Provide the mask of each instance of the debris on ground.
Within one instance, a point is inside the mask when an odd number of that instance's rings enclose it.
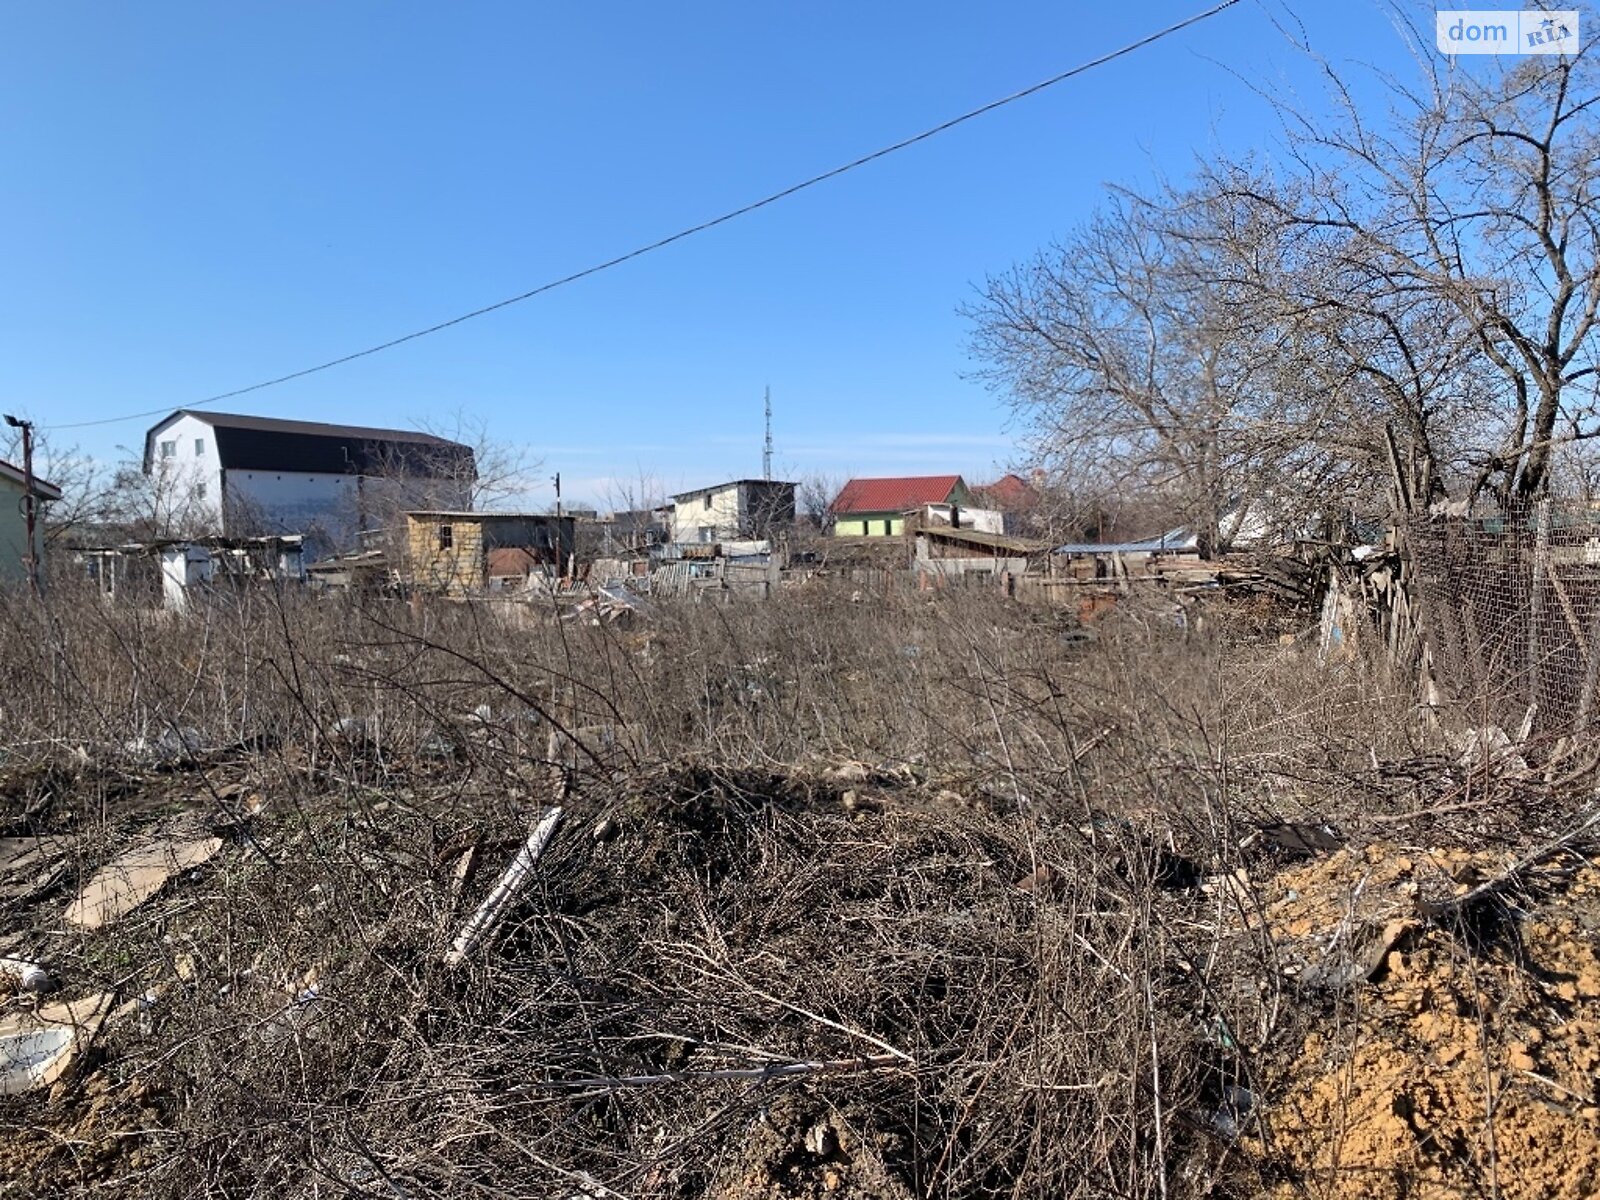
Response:
[[[176,875],[206,862],[223,847],[223,839],[212,836],[186,836],[171,831],[159,832],[101,867],[89,880],[66,910],[64,920],[69,924],[97,930],[121,918],[157,894]]]
[[[48,1004],[31,1011],[25,1010],[0,1018],[0,1095],[12,1095],[54,1084],[71,1066],[74,1059],[93,1038],[105,1016],[112,998],[108,992],[74,1001]]]

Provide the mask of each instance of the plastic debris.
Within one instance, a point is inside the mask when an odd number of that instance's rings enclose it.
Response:
[[[14,957],[0,956],[0,974],[12,979],[20,992],[39,994],[50,990],[52,984],[48,973],[37,963]]]
[[[0,1020],[0,1095],[12,1095],[52,1084],[66,1072],[76,1054],[88,1045],[104,1019],[112,998],[111,993],[101,993],[75,1001],[42,1006],[37,1011],[17,1013]]]

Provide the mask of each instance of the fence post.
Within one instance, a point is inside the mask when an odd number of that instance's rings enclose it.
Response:
[[[1529,670],[1529,707],[1537,705],[1540,692],[1540,678],[1541,628],[1544,606],[1544,582],[1549,570],[1549,500],[1547,496],[1539,501],[1536,508],[1536,534],[1530,598],[1528,640]]]

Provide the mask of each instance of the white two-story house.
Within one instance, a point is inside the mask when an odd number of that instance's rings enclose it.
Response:
[[[190,533],[239,537],[299,533],[318,553],[353,545],[359,532],[385,527],[407,508],[470,509],[476,462],[471,447],[425,433],[180,409],[150,428],[145,439],[143,466],[171,523]]]
[[[796,484],[792,482],[745,479],[681,493],[673,497],[673,540],[677,543],[715,543],[728,540],[767,538],[792,526],[795,518]]]

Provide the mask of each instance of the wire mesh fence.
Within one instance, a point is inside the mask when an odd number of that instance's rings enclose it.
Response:
[[[1546,500],[1509,506],[1491,515],[1437,517],[1419,514],[1405,529],[1411,552],[1413,597],[1427,632],[1434,681],[1447,699],[1475,711],[1481,720],[1559,735],[1580,732],[1592,723],[1600,674],[1600,507],[1572,501]]]

